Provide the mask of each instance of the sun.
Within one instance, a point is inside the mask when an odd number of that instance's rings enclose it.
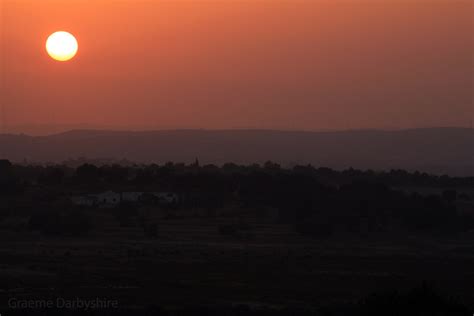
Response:
[[[77,54],[78,48],[78,43],[75,37],[71,34],[63,31],[59,31],[54,33],[49,36],[46,42],[46,49],[50,57],[58,61],[67,61],[73,58]]]

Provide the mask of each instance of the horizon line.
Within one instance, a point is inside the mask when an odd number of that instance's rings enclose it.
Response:
[[[251,131],[260,132],[312,133],[333,133],[356,132],[398,132],[420,130],[452,129],[465,130],[472,130],[472,127],[454,126],[433,126],[431,127],[421,127],[399,128],[359,128],[337,129],[300,129],[266,128],[180,128],[148,129],[147,128],[141,129],[129,128],[131,129],[121,128],[102,128],[98,127],[92,128],[78,128],[64,129],[63,131],[39,133],[17,132],[9,132],[7,131],[0,133],[0,136],[18,136],[41,137],[60,135],[71,133],[84,132],[98,132],[121,133],[142,133],[165,132],[237,132],[247,132]]]

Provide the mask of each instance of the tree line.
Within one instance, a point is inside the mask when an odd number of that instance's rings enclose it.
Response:
[[[271,209],[277,212],[279,221],[293,225],[294,229],[302,234],[317,238],[324,238],[340,232],[353,233],[374,233],[394,230],[441,234],[463,232],[474,229],[474,220],[472,215],[460,213],[457,208],[457,201],[462,200],[468,201],[472,198],[462,191],[474,187],[474,177],[461,177],[439,176],[401,170],[380,171],[347,169],[340,171],[308,165],[284,168],[273,162],[243,166],[230,163],[220,166],[199,164],[197,160],[191,164],[175,163],[125,166],[116,164],[98,166],[86,163],[75,168],[64,165],[22,165],[3,160],[0,164],[0,194],[9,199],[26,194],[31,197],[33,208],[50,208],[54,201],[69,195],[108,190],[121,191],[170,191],[181,195],[179,208],[199,208],[208,210],[210,215],[225,207],[232,206],[243,212],[258,212],[263,209]],[[439,194],[424,194],[403,190],[403,187],[427,187],[439,189]],[[51,223],[62,223],[66,219],[50,214]],[[0,217],[16,210],[2,206]],[[79,214],[74,213],[73,222],[87,222]]]

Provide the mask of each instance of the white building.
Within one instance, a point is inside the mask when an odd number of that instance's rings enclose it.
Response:
[[[81,196],[75,196],[71,198],[72,203],[79,206],[87,206],[92,207],[90,206],[112,207],[118,205],[121,201],[120,194],[116,193],[112,191],[107,191],[102,193],[96,194],[89,194]]]
[[[153,192],[155,193],[151,193],[156,197],[157,197],[160,202],[168,204],[173,204],[178,202],[178,196],[176,193],[168,192]]]
[[[106,206],[114,206],[120,204],[121,200],[120,194],[109,190],[109,191],[104,192],[99,194],[94,195],[97,199],[99,205]]]
[[[138,202],[142,196],[143,194],[143,192],[123,192],[122,195],[122,201],[127,202]]]
[[[176,193],[168,192],[152,192],[148,193],[142,192],[127,192],[117,193],[110,190],[105,192],[97,194],[89,194],[81,196],[76,196],[71,198],[71,201],[75,204],[81,206],[89,206],[112,207],[119,205],[122,202],[138,203],[148,196],[156,199],[159,203],[168,204],[174,204],[178,202],[178,196]]]
[[[97,204],[97,199],[95,196],[91,195],[86,195],[84,196],[75,196],[71,198],[71,201],[75,204],[79,206],[93,206]]]

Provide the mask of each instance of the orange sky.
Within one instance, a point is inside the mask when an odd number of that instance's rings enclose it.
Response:
[[[1,56],[2,63],[0,100],[5,106],[7,130],[31,132],[37,126],[129,128],[138,129],[200,128],[254,128],[295,129],[400,128],[438,126],[468,126],[473,117],[473,6],[471,0],[285,0],[17,0],[0,0]],[[78,38],[79,53],[72,62],[59,63],[50,59],[44,49],[45,39],[56,30],[70,31]]]

